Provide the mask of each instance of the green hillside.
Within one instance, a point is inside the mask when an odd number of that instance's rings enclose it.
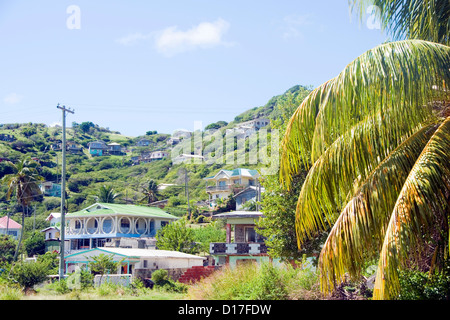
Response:
[[[74,154],[67,152],[66,172],[67,182],[67,206],[69,212],[77,211],[95,202],[100,189],[104,185],[112,187],[119,195],[114,202],[119,203],[143,204],[140,200],[144,197],[143,188],[147,185],[149,180],[154,180],[160,185],[164,184],[171,185],[159,191],[158,200],[169,200],[166,210],[179,216],[187,213],[187,203],[185,189],[185,171],[188,171],[188,184],[190,204],[195,216],[207,210],[201,202],[208,199],[203,178],[213,175],[221,169],[231,169],[242,167],[254,169],[260,167],[261,163],[255,164],[173,164],[170,158],[148,163],[134,164],[133,158],[148,152],[159,150],[171,151],[172,146],[167,143],[170,135],[149,131],[140,137],[129,137],[89,122],[73,123],[67,128],[66,139],[82,150]],[[61,183],[61,151],[56,147],[61,141],[62,127],[49,127],[43,124],[29,123],[0,124],[0,152],[0,157],[15,162],[24,157],[31,157],[40,163],[39,172],[47,182]],[[267,117],[273,121],[282,114],[277,105],[289,96],[304,97],[309,91],[307,87],[295,86],[284,93],[269,100],[266,105],[251,109],[237,116],[234,121],[226,125],[218,120],[219,127],[230,128],[237,123],[260,117]],[[34,218],[29,220],[37,230],[47,227],[45,219],[50,212],[60,211],[60,197],[41,196],[36,198],[28,212]],[[89,154],[88,143],[101,140],[107,143],[115,142],[120,144],[123,152],[119,155],[93,156]],[[0,185],[0,216],[4,216],[8,212],[18,221],[22,210],[16,203],[14,197],[8,201],[6,197],[7,185]],[[1,161],[0,166],[0,178],[6,174],[11,173],[11,169],[6,161]],[[148,146],[137,146],[137,142],[144,138],[150,141]],[[13,141],[7,141],[13,136]]]

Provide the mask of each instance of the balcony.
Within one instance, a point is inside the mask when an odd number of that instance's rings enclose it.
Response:
[[[248,255],[267,254],[267,248],[266,244],[262,242],[260,243],[252,243],[240,242],[238,243],[210,243],[210,254],[219,255]]]
[[[210,192],[225,191],[231,190],[231,185],[221,185],[217,186],[207,186],[206,188],[206,192]]]

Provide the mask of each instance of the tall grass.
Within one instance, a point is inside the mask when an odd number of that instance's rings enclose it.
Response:
[[[259,265],[252,263],[247,263],[233,268],[226,267],[190,287],[187,294],[187,299],[200,300],[275,300],[296,299],[300,300],[321,299],[318,282],[318,278],[314,270],[308,269],[294,268],[290,265],[276,266],[270,263]]]

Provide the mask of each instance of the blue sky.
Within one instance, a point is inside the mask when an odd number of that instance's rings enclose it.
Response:
[[[45,0],[37,1],[1,0],[0,5],[0,123],[29,122],[53,124],[61,121],[61,112],[55,107],[59,103],[75,110],[75,114],[68,114],[67,123],[89,121],[131,136],[143,135],[151,129],[165,134],[181,128],[193,130],[195,121],[201,121],[203,126],[219,120],[231,121],[237,115],[251,108],[263,105],[273,96],[280,94],[296,84],[317,86],[335,76],[350,62],[359,55],[385,41],[385,36],[379,29],[369,28],[366,22],[350,15],[348,1],[259,0],[233,1],[206,0],[154,1],[79,1]]]

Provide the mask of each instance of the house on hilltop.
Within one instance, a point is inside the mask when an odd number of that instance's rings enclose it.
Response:
[[[101,141],[95,141],[89,143],[89,153],[93,156],[101,156],[105,154],[107,152],[108,148],[105,142]]]
[[[260,176],[257,170],[248,169],[242,168],[238,168],[233,170],[220,170],[216,175],[204,178],[207,182],[206,191],[209,195],[209,198],[211,206],[215,206],[218,199],[225,199],[232,194],[236,194],[242,191],[246,188],[250,186],[257,186],[259,176]]]

